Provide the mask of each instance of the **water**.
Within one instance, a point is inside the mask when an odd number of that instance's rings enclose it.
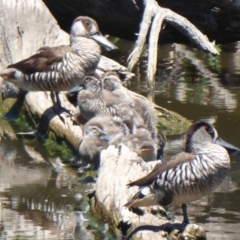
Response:
[[[240,106],[239,102],[240,96],[240,72],[239,55],[240,45],[237,43],[222,46],[222,52],[219,57],[213,57],[198,50],[194,50],[189,47],[178,45],[166,46],[161,49],[163,52],[159,60],[154,98],[155,102],[163,107],[177,112],[189,119],[195,121],[202,119],[206,119],[214,124],[220,136],[227,141],[239,147],[240,145]],[[201,199],[189,205],[188,210],[191,222],[195,222],[204,228],[207,232],[207,239],[239,239],[240,233],[240,207],[239,203],[240,195],[239,181],[240,165],[240,156],[231,157],[231,169],[228,176],[220,187],[210,196]],[[165,153],[166,159],[176,153],[184,149],[184,135],[168,136],[168,141]],[[146,67],[139,66],[138,71],[142,77],[139,85],[129,84],[132,90],[138,91],[147,96],[147,85],[145,80],[146,72]],[[175,208],[176,218],[181,221],[182,215],[180,208]]]
[[[96,224],[88,211],[86,194],[92,189],[92,184],[80,181],[81,175],[76,170],[68,166],[63,167],[55,162],[55,158],[50,157],[45,148],[43,143],[32,140],[26,140],[16,137],[15,131],[9,123],[1,120],[0,127],[5,130],[1,135],[0,154],[0,239],[94,239],[93,232],[89,230],[89,225],[97,232],[105,232],[104,227]],[[213,123],[223,139],[235,145],[240,147],[240,108],[239,104],[240,92],[240,68],[239,59],[240,44],[234,43],[222,47],[222,51],[219,57],[214,57],[201,51],[182,45],[167,45],[160,48],[155,92],[149,92],[146,81],[146,61],[147,52],[145,52],[135,70],[136,76],[132,81],[128,83],[128,88],[147,96],[151,95],[157,104],[168,109],[176,112],[193,121],[201,119],[206,119]],[[210,196],[205,197],[189,205],[189,212],[190,220],[202,226],[207,232],[208,239],[239,239],[240,229],[240,207],[239,203],[240,195],[240,182],[239,178],[240,166],[239,156],[231,157],[231,170],[222,185]],[[179,135],[169,135],[165,153],[166,159],[184,149],[184,134]],[[121,41],[118,44],[124,54],[128,54],[132,43]],[[169,209],[174,212],[178,220],[182,221],[182,214],[179,208]],[[100,240],[105,235],[100,235]],[[120,60],[124,61],[124,57]]]

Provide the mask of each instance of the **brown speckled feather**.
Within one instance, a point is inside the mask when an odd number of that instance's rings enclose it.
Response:
[[[53,65],[58,63],[61,62],[66,53],[71,51],[73,52],[70,46],[62,45],[63,46],[53,47],[43,47],[39,49],[39,53],[36,54],[28,58],[14,64],[8,66],[8,68],[13,68],[17,69],[26,74],[29,74],[37,72],[49,71]]]

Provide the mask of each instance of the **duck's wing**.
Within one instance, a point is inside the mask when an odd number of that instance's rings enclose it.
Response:
[[[169,161],[165,162],[162,164],[157,165],[157,167],[153,169],[153,171],[146,176],[130,183],[126,185],[129,187],[134,186],[143,186],[150,185],[157,177],[159,175],[164,172],[168,170],[176,167],[186,162],[189,162],[195,159],[196,155],[190,153],[182,152],[172,157]]]
[[[43,47],[38,50],[38,53],[28,58],[11,65],[8,66],[8,68],[14,68],[26,74],[29,74],[37,72],[49,71],[53,65],[58,63],[62,61],[66,54],[67,53],[72,51],[71,47],[66,45],[61,45],[63,46],[53,47]]]

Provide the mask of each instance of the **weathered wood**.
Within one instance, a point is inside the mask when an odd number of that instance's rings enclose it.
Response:
[[[0,72],[10,64],[21,60],[35,53],[41,46],[55,46],[69,43],[69,37],[67,33],[61,30],[56,21],[41,0],[28,0],[12,1],[2,0],[0,3],[0,17],[1,21],[0,28],[0,54],[1,58],[0,67]]]
[[[191,39],[190,40],[200,47],[200,48],[213,54],[218,54],[218,51],[215,49],[214,44],[210,43],[206,36],[205,36],[192,24],[186,19],[170,10],[165,8],[161,8],[155,0],[146,0],[145,3],[145,9],[140,29],[139,37],[133,50],[128,59],[129,63],[129,69],[132,70],[136,64],[140,57],[143,51],[143,46],[145,43],[146,37],[150,28],[149,46],[148,47],[149,50],[147,74],[148,78],[148,84],[150,88],[153,88],[155,83],[154,77],[155,77],[157,61],[157,45],[159,34],[162,24],[163,20],[175,26]],[[151,21],[152,19],[152,26],[150,30]]]

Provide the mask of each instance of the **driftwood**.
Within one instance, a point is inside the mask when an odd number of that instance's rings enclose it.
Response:
[[[205,233],[203,229],[195,224],[191,224],[186,227],[179,223],[171,224],[164,215],[165,210],[158,207],[153,208],[141,208],[142,213],[138,214],[134,213],[123,206],[138,191],[138,187],[127,188],[127,183],[144,176],[151,171],[156,164],[160,164],[160,161],[152,161],[147,163],[141,160],[134,152],[130,152],[126,146],[122,145],[119,149],[109,145],[108,149],[102,151],[101,156],[101,162],[95,189],[94,197],[92,200],[92,206],[96,212],[96,215],[102,216],[103,221],[110,223],[111,231],[118,235],[123,235],[128,239],[165,239],[170,236],[173,239],[184,239],[188,236],[191,239],[205,238]]]
[[[132,52],[129,57],[129,69],[132,70],[138,61],[143,51],[143,49],[150,26],[151,25],[150,35],[149,40],[149,47],[147,75],[148,81],[150,88],[153,88],[155,83],[154,78],[156,72],[157,60],[157,56],[158,40],[160,31],[164,20],[174,26],[190,38],[190,40],[204,50],[214,54],[218,54],[218,51],[215,49],[213,44],[209,42],[206,36],[205,36],[192,24],[186,19],[170,10],[170,9],[161,8],[155,0],[145,0],[145,9],[140,29],[139,36],[133,51]],[[152,25],[150,24],[152,20]]]

